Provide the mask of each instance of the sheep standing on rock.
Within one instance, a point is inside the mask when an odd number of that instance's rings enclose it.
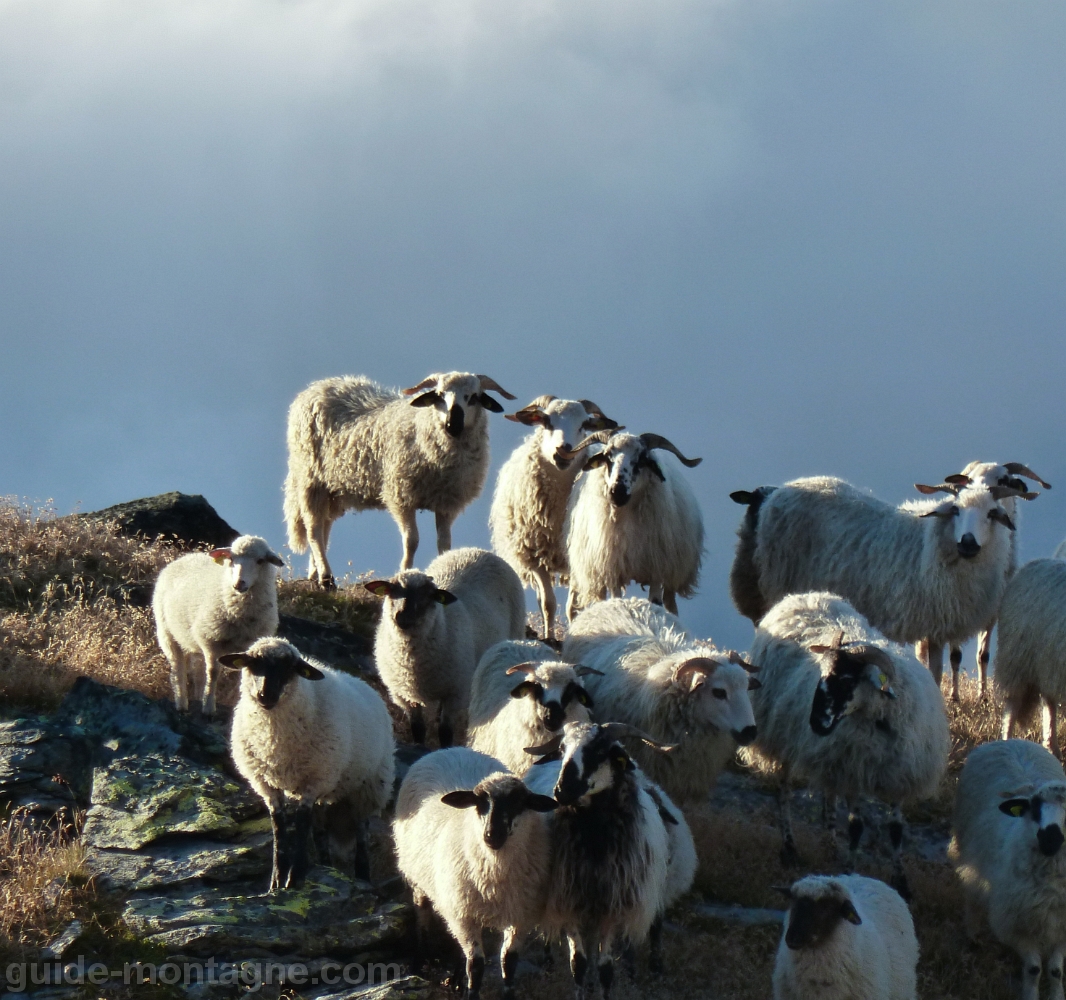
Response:
[[[967,891],[967,926],[973,937],[984,914],[995,937],[1022,957],[1023,1000],[1037,1000],[1042,967],[1045,963],[1051,983],[1050,1000],[1063,1000],[1063,961],[1066,950],[1066,851],[1061,850],[1066,828],[1066,777],[1060,764],[1046,749],[1024,739],[981,744],[970,753],[961,773],[956,798],[953,838],[948,852]]]
[[[411,568],[418,545],[417,510],[435,511],[439,554],[451,548],[451,527],[458,514],[481,493],[489,468],[488,422],[484,411],[502,412],[503,407],[487,393],[491,390],[508,399],[515,399],[488,376],[453,372],[432,375],[402,393],[361,377],[337,377],[314,382],[297,396],[290,408],[288,422],[289,469],[285,485],[285,512],[291,549],[300,553],[311,547],[311,578],[328,589],[335,585],[326,553],[332,523],[348,510],[386,509],[397,523],[403,538],[403,569]]]
[[[758,729],[757,752],[782,767],[780,801],[783,842],[782,859],[787,865],[797,863],[790,813],[792,778],[805,779],[827,797],[827,819],[834,820],[836,796],[848,799],[851,862],[854,866],[864,826],[858,802],[863,797],[877,797],[894,807],[889,829],[894,865],[893,885],[905,896],[908,888],[902,867],[903,803],[933,797],[947,768],[950,741],[944,702],[931,675],[907,647],[887,642],[850,604],[833,594],[814,593],[786,596],[761,619],[749,656],[760,666],[761,687],[752,695]]]
[[[241,694],[232,719],[231,750],[236,768],[268,805],[274,834],[274,857],[270,889],[286,888],[298,884],[307,871],[312,805],[327,803],[327,825],[334,862],[349,862],[353,852],[355,877],[370,879],[365,820],[383,810],[392,792],[394,772],[394,744],[391,719],[382,698],[361,679],[304,658],[294,646],[280,638],[264,638],[243,653],[227,654],[219,659],[224,666],[241,671]]]
[[[668,759],[642,748],[636,753],[643,770],[681,802],[704,799],[735,750],[756,738],[756,727],[749,692],[760,684],[740,655],[691,638],[674,615],[642,598],[614,599],[591,606],[576,618],[563,645],[563,659],[595,668],[603,676],[591,675],[585,680],[600,718],[625,722],[651,734],[656,740],[679,745]]]
[[[619,429],[617,422],[605,416],[598,406],[589,400],[564,400],[545,394],[506,418],[536,428],[514,451],[499,471],[490,514],[490,526],[493,548],[516,570],[522,581],[536,590],[542,617],[544,639],[552,639],[556,600],[553,587],[557,576],[567,576],[568,566],[564,541],[564,527],[567,505],[576,476],[582,470],[587,452],[575,452],[576,447],[591,432]]]
[[[423,571],[405,570],[390,579],[366,582],[365,589],[385,599],[375,641],[375,656],[379,673],[393,701],[408,714],[415,743],[424,743],[426,735],[425,710],[440,708],[439,739],[443,748],[465,732],[472,675],[482,654],[496,642],[525,636],[524,592],[519,578],[503,559],[485,550],[462,547],[439,556]]]
[[[738,610],[757,624],[775,602],[792,593],[827,590],[845,598],[891,641],[923,644],[925,662],[940,685],[944,644],[962,642],[994,619],[1005,586],[1012,548],[1010,538],[1014,525],[999,501],[1020,497],[1031,499],[1037,495],[997,484],[990,487],[981,482],[945,483],[925,490],[947,492],[950,497],[934,507],[891,506],[834,477],[800,479],[778,488],[770,487],[730,494],[735,502],[747,505],[731,574],[732,595]]]
[[[183,556],[163,568],[155,584],[152,602],[158,641],[170,665],[175,706],[181,711],[188,711],[190,671],[194,661],[203,661],[202,711],[205,716],[213,716],[220,655],[244,650],[256,640],[274,633],[278,626],[276,570],[285,564],[262,537],[241,535],[227,548],[218,548],[209,553],[195,552]]]
[[[541,643],[523,640],[512,640],[495,644],[481,657],[471,683],[468,743],[472,748],[502,761],[515,774],[522,776],[533,763],[525,748],[545,743],[570,721],[589,722],[593,702],[582,683],[582,679],[597,673],[590,668],[557,661],[553,650]]]
[[[794,883],[789,890],[790,904],[776,958],[773,976],[773,1000],[916,1000],[916,969],[919,951],[911,914],[900,894],[878,880],[852,875],[832,877],[810,876]]]
[[[1010,740],[1020,728],[1026,729],[1038,705],[1042,703],[1043,743],[1058,757],[1057,706],[1066,699],[1066,561],[1059,559],[1039,559],[1023,565],[1008,586],[1000,608],[999,633],[994,675],[995,686],[1004,699],[1003,737]]]
[[[570,573],[567,612],[571,621],[577,609],[609,596],[622,597],[630,581],[648,587],[649,598],[677,615],[676,596],[691,597],[697,586],[703,551],[704,528],[698,500],[683,476],[677,461],[692,469],[703,460],[685,458],[672,443],[658,434],[601,433],[589,437],[577,447],[579,451],[599,442],[603,449],[589,458],[571,494],[565,522],[566,549]]]

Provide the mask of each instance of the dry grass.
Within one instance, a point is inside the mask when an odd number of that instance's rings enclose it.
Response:
[[[323,591],[306,579],[284,580],[279,583],[278,600],[279,612],[326,624],[337,624],[356,634],[372,638],[381,614],[382,599],[371,594],[362,587],[362,580],[371,578],[369,573],[354,579],[345,578],[338,582],[338,589],[333,591]]]

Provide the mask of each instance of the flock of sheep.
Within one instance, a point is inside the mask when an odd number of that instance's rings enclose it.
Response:
[[[1000,624],[995,679],[1005,698],[1004,740],[973,750],[960,777],[951,852],[974,912],[1023,958],[1024,1000],[1036,1000],[1043,969],[1061,1000],[1066,924],[1066,776],[1052,751],[1010,736],[1043,703],[1046,744],[1056,749],[1055,705],[1066,696],[1066,559],[1037,560],[1016,571],[1016,501],[1034,499],[1023,478],[1051,488],[1023,464],[974,463],[935,486],[917,486],[927,498],[892,507],[838,479],[816,478],[731,494],[746,507],[731,577],[734,602],[757,628],[746,656],[690,635],[677,616],[676,598],[694,592],[704,546],[700,507],[683,470],[696,464],[660,434],[629,434],[592,402],[543,396],[507,417],[534,429],[500,469],[490,516],[493,551],[450,547],[452,522],[484,487],[489,463],[488,414],[504,409],[489,393],[514,399],[486,375],[435,374],[401,393],[352,376],[317,381],[296,397],[289,414],[285,510],[292,549],[311,550],[311,580],[334,587],[327,552],[331,523],[349,509],[387,509],[401,529],[404,559],[397,575],[364,584],[384,601],[374,650],[380,678],[421,744],[433,725],[440,748],[413,763],[396,794],[393,827],[398,865],[413,891],[422,930],[434,910],[464,950],[469,996],[478,997],[485,969],[484,928],[501,931],[504,995],[512,998],[519,946],[530,933],[567,941],[577,995],[592,990],[591,963],[606,999],[617,958],[650,941],[650,967],[659,969],[662,914],[691,887],[698,858],[681,806],[703,801],[738,748],[781,769],[782,860],[800,866],[788,813],[792,780],[822,791],[830,828],[844,799],[852,871],[864,833],[862,800],[877,798],[891,806],[892,886],[854,874],[795,881],[772,979],[776,998],[914,998],[917,949],[901,858],[905,805],[933,795],[946,771],[950,738],[940,680],[944,645],[950,648],[956,700],[961,644],[978,633],[983,693],[991,627]],[[171,665],[175,702],[187,709],[192,681],[210,715],[220,667],[242,674],[231,736],[234,764],[268,805],[275,834],[271,889],[295,885],[308,870],[311,833],[331,861],[369,879],[365,824],[394,798],[394,731],[381,696],[358,679],[310,660],[275,633],[277,556],[261,537],[241,536],[228,548],[183,556],[160,572],[153,600],[160,644]],[[438,557],[418,571],[416,511],[435,512]],[[524,583],[536,589],[544,641],[526,639]],[[556,582],[569,585],[566,638],[555,642]],[[631,582],[647,588],[649,599],[624,597]]]

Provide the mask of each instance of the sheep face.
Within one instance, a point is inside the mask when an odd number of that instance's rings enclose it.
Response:
[[[888,653],[875,647],[873,654],[868,647],[863,647],[864,653],[857,654],[838,647],[828,647],[832,657],[829,673],[823,673],[813,696],[809,721],[812,731],[821,736],[828,736],[845,716],[858,712],[877,718],[883,715],[887,699],[896,698],[891,683],[894,672],[894,666]]]
[[[402,632],[413,632],[441,612],[441,607],[455,602],[458,598],[444,590],[437,588],[432,578],[418,571],[405,571],[393,579],[369,581],[363,585],[373,594],[386,598],[382,613],[384,619],[391,621]]]
[[[753,710],[748,692],[760,686],[759,681],[740,665],[710,656],[700,656],[687,659],[676,665],[673,682],[680,690],[689,708],[688,712],[697,724],[731,733],[739,745],[747,745],[755,740],[757,733]]]
[[[322,679],[324,675],[315,667],[303,660],[298,650],[288,642],[275,638],[266,638],[258,641],[244,653],[227,654],[220,657],[219,662],[228,669],[242,670],[242,697],[253,699],[259,706],[268,711],[275,708],[286,694],[293,689],[292,682],[299,676],[311,681]]]
[[[789,891],[791,902],[787,916],[784,937],[787,947],[792,950],[817,949],[829,941],[843,921],[859,926],[862,921],[844,887],[833,880],[813,878],[802,880],[794,884]]]
[[[235,539],[231,546],[212,550],[209,554],[216,563],[225,567],[229,584],[239,593],[245,593],[261,579],[266,578],[272,579],[277,567],[284,566],[284,561],[272,551],[265,540],[257,536],[244,535]]]
[[[1048,782],[1029,795],[1008,797],[998,808],[1007,816],[1027,823],[1028,828],[1024,835],[1033,841],[1033,847],[1046,857],[1053,857],[1057,855],[1065,840],[1063,832],[1066,828],[1066,784],[1059,782]]]
[[[624,772],[635,770],[635,765],[626,751],[604,727],[591,723],[570,723],[565,726],[561,747],[561,766],[554,792],[555,798],[560,805],[570,805],[611,789]],[[557,758],[557,754],[550,754],[537,763]]]
[[[665,478],[660,467],[650,455],[650,451],[636,435],[625,433],[613,435],[602,451],[590,457],[585,466],[590,470],[604,466],[604,483],[606,492],[615,507],[623,507],[628,503],[639,483],[641,470],[647,469],[649,475],[655,476],[661,481]]]
[[[460,437],[468,424],[475,427],[483,418],[482,410],[486,409],[492,412],[502,412],[503,406],[485,391],[490,389],[509,399],[516,398],[503,390],[487,376],[458,372],[431,375],[416,386],[404,390],[404,394],[413,396],[409,404],[416,407],[433,407],[437,412],[442,426],[447,435],[454,438]]]
[[[1009,512],[1000,505],[999,500],[1021,497],[1025,499],[1033,499],[1037,494],[1017,491],[1013,485],[987,485],[983,478],[971,481],[968,476],[960,475],[947,477],[945,484],[935,487],[918,485],[921,492],[930,493],[939,491],[950,492],[951,496],[918,516],[937,519],[939,556],[949,565],[961,560],[970,560],[978,556],[985,546],[1003,540],[994,533],[1015,531],[1015,526]],[[998,468],[1003,468],[1004,476],[1010,484],[1021,481],[1007,474],[1005,467],[991,467],[993,471]]]
[[[537,669],[532,672],[529,679],[521,681],[511,691],[511,698],[528,697],[537,725],[547,732],[558,732],[566,722],[587,722],[594,700],[577,680],[574,671],[568,666],[553,670]],[[517,672],[514,667],[507,672]]]
[[[549,396],[542,396],[514,414],[506,415],[513,421],[540,428],[539,448],[543,460],[561,470],[569,468],[575,460],[574,452],[578,444],[592,433],[619,428],[617,422],[605,416],[596,404],[588,400],[564,400]]]
[[[530,812],[548,812],[557,808],[559,803],[550,797],[534,793],[528,789],[522,781],[511,775],[495,774],[481,781],[474,789],[453,791],[442,796],[441,802],[455,808],[474,808],[481,821],[484,844],[495,852],[503,848],[520,818]]]

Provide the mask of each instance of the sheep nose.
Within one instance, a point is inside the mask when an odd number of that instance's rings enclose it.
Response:
[[[1038,841],[1038,845],[1042,853],[1047,856],[1054,856],[1060,849],[1065,839],[1061,828],[1056,824],[1039,829],[1037,836]]]
[[[750,725],[739,731],[734,731],[733,734],[736,741],[739,745],[744,746],[748,745],[755,740],[757,733],[757,727],[754,725]]]
[[[458,404],[454,404],[449,410],[445,426],[446,432],[451,436],[456,437],[460,436],[463,430],[465,417],[463,409]]]
[[[572,459],[563,454],[570,449],[565,444],[562,448],[557,450],[553,457],[554,464],[561,470],[567,469],[572,464]]]
[[[238,579],[233,585],[236,590],[240,593],[244,593],[248,588],[247,582],[242,579]]]
[[[618,507],[626,506],[631,496],[624,486],[619,485],[611,489],[610,494],[610,498],[613,504]]]
[[[554,790],[554,796],[561,805],[567,805],[577,801],[587,789],[587,784],[580,779],[575,766],[569,764],[564,769]]]
[[[959,556],[966,559],[970,559],[976,556],[979,552],[981,547],[975,538],[973,534],[968,532],[962,536],[957,545],[958,552]]]
[[[550,703],[546,708],[545,726],[550,731],[554,732],[560,729],[563,724],[563,712],[561,706],[556,703]]]

